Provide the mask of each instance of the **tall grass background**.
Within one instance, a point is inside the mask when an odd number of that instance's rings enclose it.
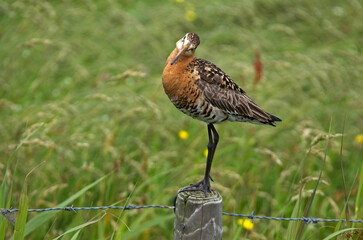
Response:
[[[302,217],[317,182],[326,151],[326,161],[322,176],[308,215],[323,218],[346,218],[346,208],[351,219],[362,219],[363,147],[359,137],[363,132],[363,41],[362,0],[289,1],[285,0],[228,1],[115,1],[6,1],[0,1],[0,175],[1,182],[0,197],[1,207],[41,208],[71,205],[79,206],[171,204],[178,189],[199,180],[203,175],[205,160],[204,152],[208,138],[205,124],[189,118],[176,110],[162,90],[161,75],[167,56],[173,49],[177,40],[190,31],[198,33],[202,41],[195,54],[216,64],[235,80],[260,106],[284,120],[276,128],[238,123],[229,123],[217,126],[220,138],[211,174],[215,182],[211,184],[224,196],[224,212],[250,213],[254,209],[258,215]],[[146,208],[141,211],[94,211],[20,214],[15,226],[0,218],[0,238],[52,239],[58,237],[62,239],[172,239],[173,211]],[[306,226],[298,238],[299,223],[256,220],[252,230],[241,229],[236,218],[223,217],[224,239],[322,239],[342,229],[361,225],[326,223]],[[253,84],[255,51],[260,52],[264,78]],[[180,130],[186,130],[189,137],[183,140],[177,136]]]

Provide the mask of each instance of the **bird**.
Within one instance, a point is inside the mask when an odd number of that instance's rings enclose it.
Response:
[[[209,141],[207,146],[208,152],[204,178],[199,182],[184,188],[180,191],[203,191],[206,198],[208,192],[211,192],[211,187],[210,180],[213,180],[210,175],[211,168],[216,148],[219,141],[219,135],[214,125],[228,121],[235,122],[244,122],[258,124],[275,126],[275,122],[281,121],[281,119],[271,114],[266,112],[254,102],[251,98],[247,96],[245,91],[239,86],[223,71],[211,62],[198,58],[194,56],[196,50],[200,43],[200,38],[196,33],[190,32],[176,42],[176,47],[171,53],[167,59],[162,76],[162,84],[166,94],[177,109],[189,116],[195,119],[205,122],[207,126]]]

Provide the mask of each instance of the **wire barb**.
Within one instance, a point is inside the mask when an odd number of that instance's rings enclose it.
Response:
[[[302,218],[305,224],[310,224],[311,222],[316,223],[317,223],[317,220],[313,218],[309,217],[308,218],[304,217]]]
[[[70,207],[65,207],[64,210],[69,211],[73,211],[74,213],[78,213],[76,211],[73,207],[73,205]]]
[[[255,211],[254,209],[248,218],[251,219],[252,224],[254,222],[255,214],[254,216],[255,212]]]

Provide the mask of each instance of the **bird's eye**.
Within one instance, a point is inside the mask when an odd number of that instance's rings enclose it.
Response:
[[[186,38],[186,36],[184,36],[183,39],[184,41]]]

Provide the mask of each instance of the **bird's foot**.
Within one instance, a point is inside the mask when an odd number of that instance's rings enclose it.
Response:
[[[207,196],[207,192],[211,192],[211,187],[209,179],[210,177],[206,178],[205,178],[201,181],[195,184],[191,184],[190,186],[186,187],[179,191],[180,194],[180,192],[191,191],[200,191],[204,192],[206,198]]]

